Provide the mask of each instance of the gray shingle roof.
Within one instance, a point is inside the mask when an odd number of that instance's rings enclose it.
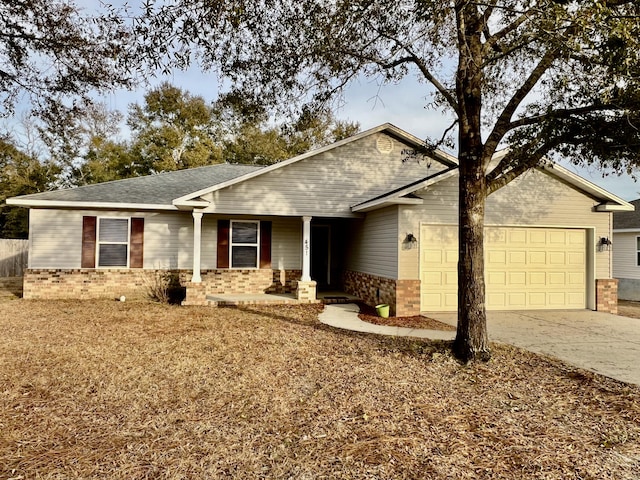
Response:
[[[629,202],[635,207],[635,211],[625,212],[615,212],[613,220],[613,229],[640,229],[640,198]]]
[[[20,197],[20,200],[36,200],[74,202],[125,203],[163,205],[171,205],[174,199],[233,179],[255,171],[264,167],[245,165],[218,164],[190,169],[114,181],[80,187],[40,193]]]

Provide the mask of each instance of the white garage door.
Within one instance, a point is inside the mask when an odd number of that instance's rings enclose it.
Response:
[[[487,292],[487,308],[491,310],[543,309],[581,309],[586,307],[586,232],[582,229],[487,227],[485,231],[485,277]],[[457,266],[458,254],[456,226],[443,226],[423,225],[421,229],[420,251],[421,259],[421,311],[457,311]]]

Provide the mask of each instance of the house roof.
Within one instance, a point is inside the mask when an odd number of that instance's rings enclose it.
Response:
[[[455,175],[458,171],[458,167],[450,167],[446,169],[424,178],[379,196],[353,206],[351,211],[358,212],[365,212],[381,208],[390,204],[397,204],[401,203],[408,204],[414,203],[418,204],[422,202],[421,198],[414,195],[414,192],[427,187],[440,181]]]
[[[635,207],[635,211],[615,212],[613,218],[613,230],[640,230],[640,199],[637,199],[630,202],[629,203]]]
[[[177,209],[171,202],[176,198],[201,189],[229,181],[264,169],[264,167],[244,165],[218,164],[185,170],[181,170],[90,185],[54,191],[45,192],[8,199],[7,203],[13,205],[47,207],[80,207],[103,208],[107,207],[128,208]]]
[[[357,141],[370,135],[382,132],[386,133],[409,145],[419,149],[424,148],[424,141],[390,123],[385,123],[334,143],[317,149],[311,150],[295,157],[269,166],[259,171],[253,172],[242,178],[237,178],[196,191],[174,200],[174,205],[183,205],[185,206],[194,205],[193,200],[199,197],[260,175],[276,170],[280,169],[308,158],[343,146]],[[457,158],[440,150],[436,150],[430,155],[436,160],[450,168],[458,165]]]
[[[388,122],[330,145],[316,149],[282,162],[267,167],[221,164],[140,177],[11,198],[7,200],[7,204],[29,207],[52,208],[100,208],[166,210],[189,209],[196,207],[206,208],[209,204],[201,196],[276,170],[285,168],[289,165],[360,140],[370,135],[382,132],[399,140],[410,147],[422,148],[425,142]],[[434,151],[432,157],[446,167],[443,171],[410,183],[375,197],[351,206],[353,212],[365,212],[391,204],[406,203],[419,203],[421,199],[410,196],[417,191],[457,174],[458,161],[455,157],[440,151]],[[595,209],[599,211],[622,211],[633,213],[634,206],[614,195],[558,165],[541,165],[540,167],[553,176],[601,202]],[[496,158],[505,153],[499,151]]]

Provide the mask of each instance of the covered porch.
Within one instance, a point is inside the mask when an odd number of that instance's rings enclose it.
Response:
[[[221,305],[311,303],[353,301],[358,297],[344,293],[343,283],[345,254],[347,247],[349,220],[344,218],[294,217],[269,217],[223,216],[194,209],[193,214],[193,274],[187,280],[185,305]],[[217,235],[214,264],[212,266],[211,239]]]

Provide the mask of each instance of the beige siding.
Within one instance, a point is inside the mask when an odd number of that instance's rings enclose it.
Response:
[[[207,200],[212,201],[211,212],[228,213],[297,216],[306,215],[330,217],[341,216],[353,216],[350,207],[437,172],[445,168],[434,160],[429,167],[424,162],[406,161],[406,145],[384,134],[380,133],[308,158],[206,196]],[[391,140],[394,149],[388,154],[380,153],[377,149],[377,141],[380,137]]]
[[[398,279],[397,257],[398,253],[398,207],[387,207],[387,208],[374,211],[367,214],[365,220],[353,220],[350,237],[350,246],[346,263],[347,269],[393,279]]]
[[[637,265],[637,244],[636,239],[640,236],[640,232],[633,232],[615,233],[613,237],[613,278],[640,279],[640,266]]]
[[[190,212],[163,213],[141,212],[117,212],[32,209],[30,213],[30,268],[39,269],[51,268],[66,269],[80,268],[82,241],[82,217],[86,215],[100,216],[145,217],[144,248],[144,268],[192,269],[193,265],[193,219]],[[301,269],[301,219],[274,219],[273,224],[272,253],[272,262],[274,268]],[[215,269],[217,256],[217,217],[205,214],[202,225],[201,269]]]
[[[491,195],[486,204],[486,225],[504,225],[576,227],[594,228],[596,240],[602,237],[611,237],[611,213],[594,212],[594,207],[599,203],[571,187],[557,180],[548,174],[538,170],[533,170]],[[400,213],[400,232],[411,232],[418,238],[421,223],[436,224],[457,224],[458,210],[457,185],[458,178],[454,177],[437,184],[420,194],[424,199],[424,204],[417,206],[402,206]],[[419,278],[419,253],[417,248],[412,250],[400,250],[400,278]],[[610,252],[596,252],[596,278],[612,278]]]

